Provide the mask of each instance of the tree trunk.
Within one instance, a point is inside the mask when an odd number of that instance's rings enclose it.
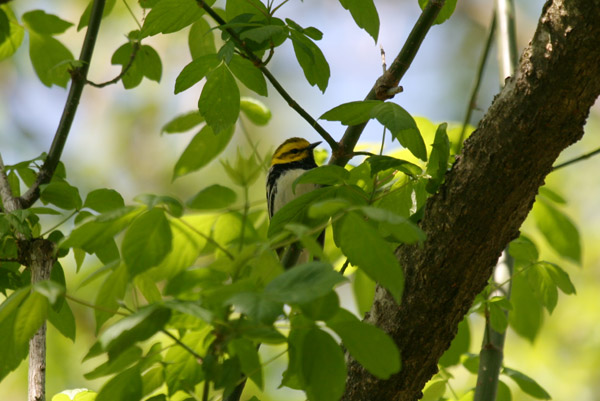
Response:
[[[29,363],[28,386],[28,401],[45,401],[45,383],[46,361],[46,324],[45,322],[29,341]],[[54,263],[53,250],[53,243],[47,240],[41,239],[33,240],[29,252],[31,259],[29,266],[31,269],[31,280],[32,284],[45,280],[50,278],[51,269]]]
[[[519,234],[519,228],[530,210],[538,190],[561,151],[582,137],[584,125],[590,109],[600,92],[600,0],[557,0],[546,2],[534,37],[522,56],[519,67],[496,98],[477,129],[469,139],[438,193],[429,199],[421,226],[429,238],[423,246],[401,246],[396,253],[405,271],[406,281],[402,304],[398,306],[382,287],[377,288],[374,304],[365,320],[382,328],[394,338],[402,353],[402,371],[388,380],[377,379],[364,370],[356,361],[350,361],[345,400],[390,400],[413,401],[421,397],[423,386],[437,370],[437,362],[455,335],[458,324],[469,309],[475,297],[484,287],[504,247]]]

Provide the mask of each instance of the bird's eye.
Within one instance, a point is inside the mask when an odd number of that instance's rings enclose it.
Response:
[[[301,150],[297,149],[293,149],[292,148],[291,153],[296,154]]]

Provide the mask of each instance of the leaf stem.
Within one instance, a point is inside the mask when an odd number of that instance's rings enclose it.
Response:
[[[553,167],[552,171],[555,171],[561,168],[568,166],[572,164],[589,158],[595,155],[600,153],[600,148],[598,148],[598,149],[575,158],[571,160],[565,162]]]
[[[105,0],[94,0],[91,11],[90,18],[79,59],[81,65],[75,68],[71,71],[72,81],[61,119],[58,126],[51,146],[45,161],[36,178],[34,183],[23,196],[19,198],[19,202],[22,208],[28,208],[40,197],[40,185],[49,183],[58,165],[79,104],[83,89],[87,80],[87,76],[101,21],[105,4]]]
[[[123,68],[120,74],[111,80],[101,83],[95,83],[89,80],[86,80],[86,83],[94,87],[98,88],[102,88],[109,85],[114,84],[121,80],[123,77],[129,70],[132,66],[134,62],[138,52],[141,47],[141,43],[137,41],[133,41],[131,46],[133,46],[129,61]]]

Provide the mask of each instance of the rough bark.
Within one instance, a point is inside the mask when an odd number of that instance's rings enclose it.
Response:
[[[508,80],[474,133],[465,144],[463,151],[446,178],[438,193],[429,199],[421,226],[429,237],[423,246],[403,246],[396,251],[407,279],[402,303],[399,307],[382,288],[378,288],[373,306],[365,320],[382,328],[393,337],[401,350],[403,366],[402,371],[388,380],[377,379],[364,370],[357,362],[351,361],[344,400],[389,400],[412,401],[420,399],[423,386],[437,370],[437,362],[455,335],[458,324],[467,312],[475,297],[484,287],[504,247],[518,235],[520,226],[529,212],[538,190],[561,151],[581,138],[589,110],[600,93],[600,0],[557,0],[546,2],[534,37],[522,56],[516,74]]]
[[[46,360],[46,323],[44,323],[29,341],[29,361],[28,384],[28,401],[45,401],[45,382]],[[28,265],[31,269],[31,278],[32,284],[49,279],[52,267],[54,263],[54,247],[52,242],[44,239],[38,239],[31,242],[29,253],[31,259]]]

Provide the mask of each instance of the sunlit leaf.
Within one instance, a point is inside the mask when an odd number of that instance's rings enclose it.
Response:
[[[346,9],[349,10],[356,24],[367,32],[374,40],[377,44],[380,23],[378,13],[372,0],[340,0],[341,5]]]

